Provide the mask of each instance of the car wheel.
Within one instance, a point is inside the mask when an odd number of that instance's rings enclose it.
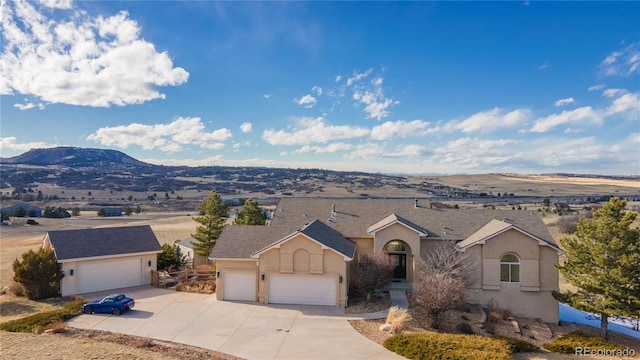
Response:
[[[116,316],[121,314],[121,309],[117,307],[115,307],[112,312],[113,312],[114,316],[115,314]]]
[[[83,312],[87,314],[92,314],[94,311],[92,307],[90,306],[88,306],[84,308]]]

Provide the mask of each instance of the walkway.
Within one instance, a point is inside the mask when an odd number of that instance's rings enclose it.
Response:
[[[401,308],[408,309],[409,305],[408,297],[407,296],[407,292],[412,290],[411,284],[405,281],[400,282],[393,282],[390,284],[388,289],[389,291],[391,303],[391,307],[396,306]],[[361,314],[353,314],[347,316],[348,320],[363,320],[386,319],[389,309],[388,309],[377,312]]]

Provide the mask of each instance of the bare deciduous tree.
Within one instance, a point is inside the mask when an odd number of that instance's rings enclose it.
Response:
[[[417,306],[424,308],[430,317],[432,327],[437,329],[441,326],[442,316],[445,312],[462,306],[466,299],[466,287],[475,281],[475,263],[468,258],[453,242],[439,247],[429,252],[425,259],[419,258],[416,262],[416,274],[414,284],[414,294]]]
[[[370,254],[364,254],[358,263],[354,263],[351,269],[351,278],[350,282],[351,290],[361,295],[366,295],[368,303],[372,292],[377,289],[383,288],[391,282],[393,278],[393,272],[394,266],[389,256],[383,252],[377,252]]]

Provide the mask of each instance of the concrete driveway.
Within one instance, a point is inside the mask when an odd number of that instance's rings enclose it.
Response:
[[[361,335],[353,329],[344,316],[342,309],[322,306],[290,305],[267,305],[217,301],[214,295],[193,294],[146,287],[139,287],[121,290],[82,295],[88,299],[99,298],[110,293],[121,292],[135,299],[136,303],[134,310],[118,316],[103,314],[81,315],[70,320],[67,325],[77,328],[101,330],[176,342],[214,350],[248,359],[345,359],[404,359]]]

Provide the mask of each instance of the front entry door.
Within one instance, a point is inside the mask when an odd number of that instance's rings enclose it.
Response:
[[[394,266],[394,278],[401,279],[406,279],[406,254],[390,254],[391,259]]]

